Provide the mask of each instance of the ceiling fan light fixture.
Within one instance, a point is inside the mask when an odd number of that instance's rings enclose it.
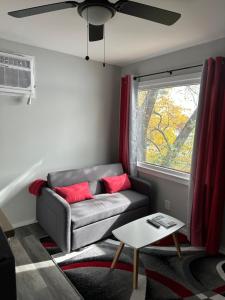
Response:
[[[104,24],[111,19],[114,15],[114,14],[113,10],[107,7],[103,6],[93,5],[95,6],[88,6],[83,9],[81,13],[81,16],[91,24],[94,25],[102,25]]]

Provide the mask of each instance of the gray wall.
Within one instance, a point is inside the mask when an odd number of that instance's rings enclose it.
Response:
[[[122,74],[130,74],[139,75],[146,74],[163,71],[170,69],[174,69],[187,66],[203,63],[205,59],[211,56],[225,56],[225,38],[208,43],[204,44],[174,52],[164,55],[156,57],[137,63],[132,64],[127,66],[122,69]]]
[[[132,74],[136,75],[147,74],[160,71],[164,71],[170,69],[178,68],[203,63],[205,59],[209,58],[210,56],[214,57],[219,56],[225,56],[225,38],[219,40],[178,51],[165,55],[157,57],[137,63],[127,66],[122,69],[122,74]],[[168,213],[186,222],[187,205],[188,195],[188,186],[183,184],[160,178],[156,177],[152,175],[148,175],[140,173],[141,176],[146,178],[154,182],[156,187],[157,193],[156,206],[158,210]],[[166,211],[164,201],[169,199],[171,202],[171,211]],[[225,246],[225,238],[223,243]]]
[[[0,95],[0,204],[14,226],[18,226],[35,221],[35,198],[27,193],[27,186],[32,180],[39,177],[44,178],[49,171],[83,167],[103,163],[113,162],[117,160],[119,101],[119,90],[121,69],[113,66],[108,66],[104,69],[100,63],[90,61],[88,62],[80,58],[0,39],[0,51],[8,51],[36,56],[37,97],[30,106],[26,106],[26,99],[10,96]]]

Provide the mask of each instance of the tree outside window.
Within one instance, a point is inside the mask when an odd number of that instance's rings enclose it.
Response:
[[[183,172],[190,173],[192,152],[194,137],[197,112],[198,100],[200,84],[198,82],[194,84],[184,84],[182,81],[182,84],[174,86],[159,87],[139,88],[137,105],[138,113],[139,135],[138,133],[139,142],[138,161],[159,166]]]

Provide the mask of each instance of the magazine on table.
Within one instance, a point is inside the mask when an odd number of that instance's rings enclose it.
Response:
[[[170,218],[166,216],[160,215],[157,216],[151,219],[153,220],[159,224],[160,225],[161,225],[166,228],[169,228],[178,224]]]

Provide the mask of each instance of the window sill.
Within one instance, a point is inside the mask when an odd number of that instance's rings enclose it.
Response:
[[[160,167],[151,165],[146,163],[138,162],[137,165],[138,171],[141,173],[150,175],[168,180],[169,181],[178,182],[176,183],[182,184],[188,186],[189,184],[190,178],[190,174],[188,174]]]

